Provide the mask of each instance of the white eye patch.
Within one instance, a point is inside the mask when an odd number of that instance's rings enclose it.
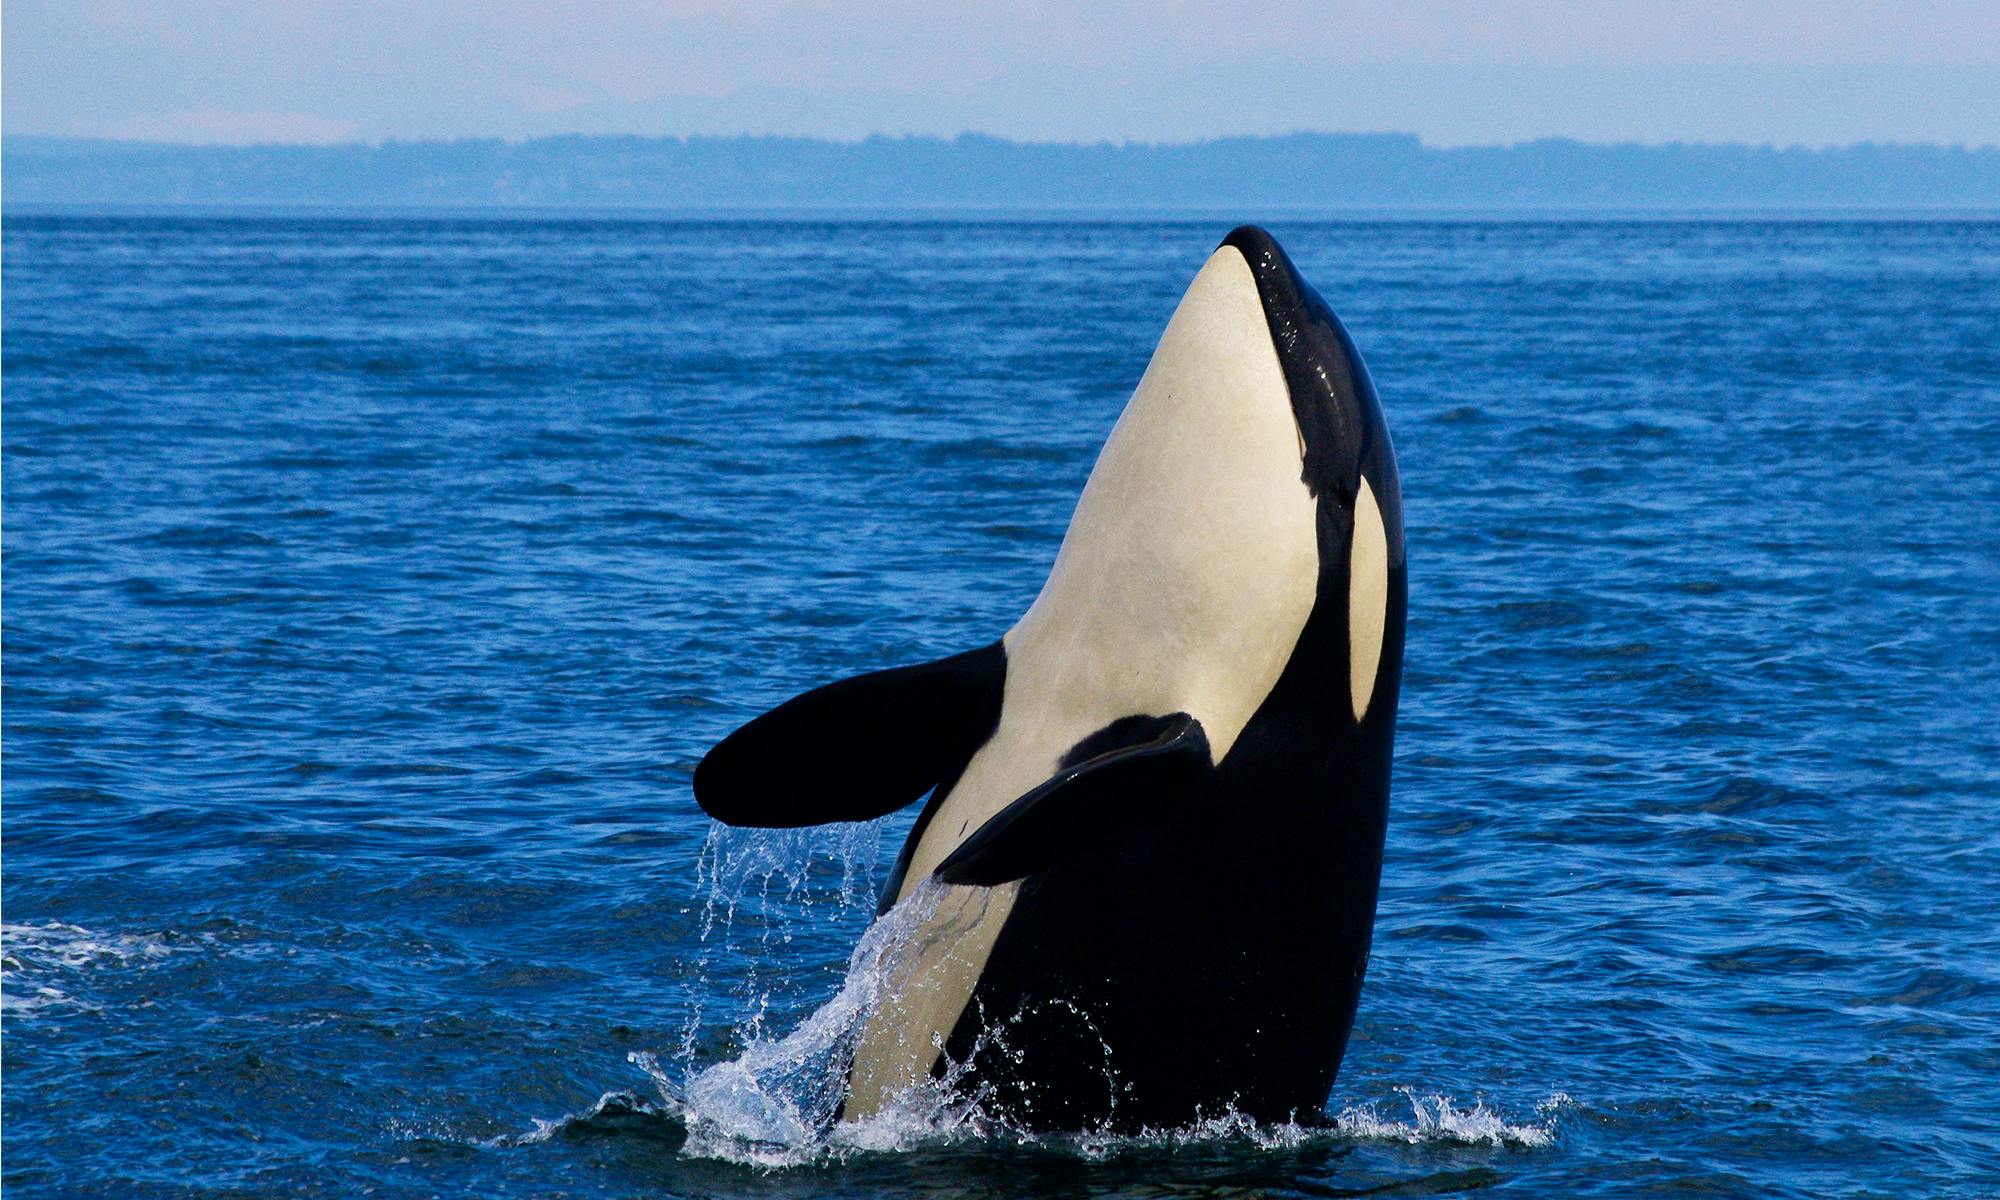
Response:
[[[1365,477],[1360,483],[1356,499],[1350,555],[1349,608],[1350,690],[1353,715],[1358,723],[1365,715],[1374,693],[1384,635],[1388,582],[1388,562],[1386,534],[1377,502]]]

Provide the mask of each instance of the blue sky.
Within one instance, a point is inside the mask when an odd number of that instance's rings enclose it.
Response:
[[[1490,144],[1554,135],[1601,141],[1721,140],[1819,145],[1867,139],[2000,144],[2000,0],[1868,3],[1840,0],[1554,2],[1224,3],[981,0],[978,4],[660,0],[648,3],[421,0],[397,4],[354,0],[7,0],[0,26],[6,132],[224,143],[596,133],[791,133],[851,139],[873,133],[980,131],[1027,139],[1152,141],[1308,130],[1416,132],[1435,144]]]

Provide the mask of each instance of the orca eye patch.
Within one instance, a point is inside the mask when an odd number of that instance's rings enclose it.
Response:
[[[1349,628],[1350,694],[1352,710],[1357,723],[1365,717],[1374,693],[1384,634],[1388,587],[1388,547],[1381,512],[1368,482],[1364,476],[1357,491],[1349,563]]]

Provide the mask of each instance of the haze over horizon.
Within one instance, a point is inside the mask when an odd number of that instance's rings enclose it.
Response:
[[[1308,130],[1413,132],[1431,146],[1501,145],[1554,137],[1597,143],[1706,142],[1822,146],[1870,141],[1979,146],[2000,143],[2000,21],[1987,4],[1784,0],[1749,11],[1720,0],[1621,4],[1420,1],[1214,10],[1180,0],[1144,5],[1105,0],[1060,8],[1002,0],[945,19],[909,0],[871,6],[864,15],[824,0],[674,0],[660,4],[437,1],[404,12],[361,0],[298,0],[294,3],[11,0],[4,14],[4,132],[213,145],[495,138],[514,141],[559,134],[666,136],[776,134],[851,141],[877,134],[954,135],[969,131],[1029,142],[1177,143]]]
[[[1661,150],[1684,147],[1786,152],[1791,151],[1826,152],[1877,146],[1984,152],[2000,148],[2000,139],[1978,142],[1947,142],[1925,139],[1865,139],[1820,143],[1754,141],[1743,139],[1588,139],[1553,134],[1489,142],[1443,143],[1407,130],[1351,130],[1304,128],[1267,134],[1221,134],[1179,138],[1020,138],[970,128],[953,132],[883,132],[825,135],[774,132],[608,133],[563,132],[514,136],[482,134],[368,138],[358,136],[327,140],[278,136],[223,141],[191,138],[23,133],[7,130],[5,140],[12,145],[79,146],[98,145],[107,149],[236,150],[377,150],[396,147],[442,147],[496,142],[512,149],[572,140],[596,143],[626,139],[651,142],[795,142],[839,148],[889,141],[944,142],[974,141],[1036,149],[1194,149],[1240,141],[1266,141],[1293,138],[1410,138],[1426,150],[1514,150],[1552,143],[1611,150],[1624,149]]]

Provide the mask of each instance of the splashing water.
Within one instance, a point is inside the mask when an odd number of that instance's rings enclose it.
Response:
[[[890,992],[917,929],[933,914],[945,888],[927,880],[868,929],[851,958],[846,980],[837,994],[790,1033],[777,1040],[752,1040],[740,1058],[708,1068],[691,1078],[684,1092],[689,1134],[686,1153],[776,1163],[795,1161],[826,1141],[838,1115],[853,1054],[866,1021]]]
[[[707,1013],[703,999],[712,986],[735,996],[739,1007],[734,1023],[742,1038],[760,1038],[777,988],[794,981],[790,975],[769,982],[762,973],[774,946],[788,946],[800,937],[821,934],[851,938],[853,927],[873,914],[878,887],[875,875],[883,822],[879,821],[790,829],[736,829],[713,823],[697,862],[695,888],[704,897],[695,974],[703,983],[683,1025],[677,1059],[691,1066],[697,1057],[697,1042]],[[755,950],[740,945],[739,931],[755,932]]]
[[[1470,1108],[1459,1108],[1450,1097],[1434,1094],[1420,1096],[1414,1088],[1397,1088],[1413,1109],[1413,1119],[1407,1123],[1381,1117],[1373,1107],[1346,1107],[1334,1119],[1333,1129],[1350,1138],[1398,1140],[1414,1144],[1427,1141],[1517,1146],[1535,1148],[1551,1145],[1555,1139],[1556,1117],[1574,1103],[1566,1093],[1556,1091],[1536,1106],[1537,1122],[1512,1124],[1477,1100]]]
[[[1057,1135],[1027,1132],[982,1110],[978,1088],[962,1088],[968,1064],[947,1062],[939,1077],[905,1090],[864,1121],[839,1121],[851,1061],[867,1021],[899,984],[920,930],[935,913],[946,888],[929,880],[864,929],[835,994],[781,1036],[768,1034],[774,987],[752,966],[740,980],[736,1034],[742,1049],[735,1057],[697,1069],[695,1062],[696,1014],[684,1033],[678,1074],[644,1051],[629,1056],[658,1089],[658,1104],[629,1092],[608,1092],[589,1111],[545,1121],[507,1144],[542,1142],[576,1125],[592,1126],[633,1114],[666,1117],[686,1129],[681,1154],[770,1169],[843,1161],[858,1154],[897,1153],[970,1142],[1030,1146],[1095,1160],[1135,1151],[1218,1144],[1269,1150],[1362,1140],[1537,1148],[1554,1142],[1556,1117],[1569,1100],[1559,1092],[1537,1107],[1536,1120],[1516,1124],[1478,1101],[1461,1108],[1451,1097],[1397,1088],[1411,1108],[1409,1120],[1382,1115],[1374,1106],[1348,1106],[1326,1123],[1263,1125],[1233,1110],[1174,1129],[1117,1135],[1101,1129]],[[875,824],[830,830],[745,831],[715,828],[703,851],[699,879],[708,890],[703,916],[704,973],[723,957],[760,958],[804,929],[851,924],[871,896],[880,826]],[[979,1039],[1004,1042],[1008,1022],[996,1019]]]

